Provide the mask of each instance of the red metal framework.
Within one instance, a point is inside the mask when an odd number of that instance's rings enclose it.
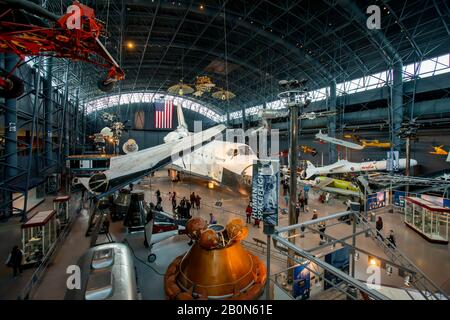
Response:
[[[0,8],[0,25],[0,53],[15,53],[21,58],[14,69],[7,72],[2,72],[0,79],[0,85],[4,90],[8,90],[8,81],[11,77],[14,70],[27,56],[49,56],[87,62],[109,70],[107,76],[99,82],[99,88],[104,91],[110,91],[114,83],[125,78],[124,72],[99,40],[99,36],[104,34],[104,25],[95,18],[94,10],[76,1],[68,8],[68,12],[56,20],[52,21],[50,26],[42,19],[51,20],[52,13],[44,14],[42,8],[37,12],[28,13],[30,3],[26,1],[19,2],[15,7]],[[23,11],[29,15],[29,19],[24,19]]]

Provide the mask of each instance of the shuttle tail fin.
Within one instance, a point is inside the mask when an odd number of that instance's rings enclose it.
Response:
[[[184,118],[184,115],[182,109],[181,104],[178,104],[177,107],[177,111],[178,125],[179,127],[188,128]]]
[[[306,169],[302,172],[302,178],[305,179],[309,179],[316,174],[316,168],[310,161],[306,161],[307,165]]]

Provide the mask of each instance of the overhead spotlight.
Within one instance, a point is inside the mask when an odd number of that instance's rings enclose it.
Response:
[[[405,276],[404,280],[404,284],[407,286],[410,286],[411,277],[412,276],[409,275]]]
[[[369,261],[370,265],[375,266],[377,265],[377,260],[375,258],[371,258]]]
[[[388,265],[386,267],[386,273],[388,276],[392,275],[392,270],[393,270],[392,266]]]
[[[202,3],[200,6],[201,11],[202,10],[204,9],[204,5]]]
[[[131,41],[130,40],[127,44],[127,48],[129,49],[133,49],[134,47],[134,43]]]
[[[358,252],[355,252],[354,255],[354,261],[359,261],[359,259],[360,257]]]

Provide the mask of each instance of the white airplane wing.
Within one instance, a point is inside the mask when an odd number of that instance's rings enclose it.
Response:
[[[160,167],[162,164],[158,166],[159,163],[167,161],[168,164],[171,160],[171,156],[175,155],[182,151],[191,152],[190,148],[196,146],[201,146],[202,143],[214,137],[222,132],[226,127],[223,125],[219,125],[194,134],[179,140],[142,150],[134,153],[111,158],[109,171],[107,169],[104,173],[110,180],[120,176],[149,169],[156,166]]]
[[[314,187],[320,189],[321,189],[327,186],[333,182],[333,179],[324,177],[320,180],[320,183],[315,185]]]
[[[360,145],[354,143],[339,139],[331,137],[327,136],[329,135],[323,134],[320,130],[315,136],[317,139],[331,143],[347,147],[353,149],[357,150],[361,150],[364,149],[364,146]]]
[[[204,143],[208,143],[210,139],[214,138],[227,128],[225,125],[218,125],[211,128],[194,134],[179,140],[173,141],[132,153],[111,158],[109,169],[101,173],[98,178],[108,184],[111,180],[118,179],[122,179],[128,177],[137,176],[142,173],[148,173],[172,162],[181,151],[184,155],[191,152],[193,148],[200,148]],[[96,175],[89,178],[82,178],[78,180],[90,191],[92,191],[90,184]]]

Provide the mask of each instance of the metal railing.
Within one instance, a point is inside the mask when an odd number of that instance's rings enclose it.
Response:
[[[450,297],[437,285],[430,279],[409,259],[406,256],[403,252],[396,247],[387,244],[383,239],[383,235],[370,224],[366,217],[357,212],[354,212],[355,216],[360,219],[360,223],[372,232],[372,238],[376,243],[391,260],[394,263],[413,273],[411,276],[412,278],[410,282],[426,300],[433,299],[439,300],[441,296],[446,297],[447,301]]]

